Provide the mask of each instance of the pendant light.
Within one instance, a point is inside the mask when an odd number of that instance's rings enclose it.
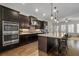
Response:
[[[58,16],[58,12],[59,12],[55,6],[53,11],[55,12],[55,17],[54,21],[57,23],[59,23],[58,19],[59,17]]]
[[[57,8],[55,7],[54,6],[53,12],[57,12]]]
[[[54,17],[53,16],[53,3],[51,3],[51,21]]]
[[[51,3],[51,20],[53,20],[57,23],[59,23],[58,18],[58,11],[56,7],[53,7],[53,3]],[[54,17],[53,12],[56,12],[54,13],[55,15]]]
[[[58,21],[59,17],[58,15],[59,11],[60,10],[55,9],[57,13],[57,23],[59,23],[59,19]]]

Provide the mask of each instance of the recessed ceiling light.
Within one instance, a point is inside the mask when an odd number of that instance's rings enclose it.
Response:
[[[44,14],[43,12],[43,16],[46,16],[45,12]]]
[[[36,12],[40,11],[36,8],[35,11]]]

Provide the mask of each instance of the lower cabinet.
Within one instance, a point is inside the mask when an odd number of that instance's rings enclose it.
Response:
[[[38,37],[38,49],[42,51],[47,52],[47,37],[39,36]]]
[[[9,46],[0,47],[0,52],[2,52],[12,49],[19,47],[19,44],[17,42],[16,44],[8,45]]]
[[[41,56],[43,56],[50,55],[48,54],[51,49],[54,49],[54,47],[57,47],[56,40],[54,38],[42,36],[38,36],[38,48],[40,57]]]
[[[22,46],[22,45],[30,43],[38,40],[37,34],[27,34],[29,35],[25,34],[27,35],[20,35],[19,38],[19,44],[17,43],[18,44],[9,45],[4,47],[0,47],[0,52],[4,52],[4,51],[16,48]]]
[[[47,56],[47,37],[42,36],[38,36],[38,48],[39,56]]]
[[[19,38],[20,40],[20,44],[27,44],[38,40],[37,34],[26,34],[18,36],[21,38]]]

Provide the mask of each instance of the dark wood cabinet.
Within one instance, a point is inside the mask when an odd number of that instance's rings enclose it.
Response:
[[[34,26],[37,26],[38,24],[38,19],[37,18],[33,16],[29,16],[30,21],[31,20],[30,24]]]
[[[48,25],[47,21],[43,21],[43,26],[42,24],[43,28],[43,29]]]
[[[31,20],[30,24],[36,28],[34,29],[40,29],[40,22],[37,18],[33,16],[29,16],[30,21]]]
[[[20,28],[23,29],[29,29],[30,27],[30,21],[29,17],[24,15],[20,14],[19,18]]]
[[[45,27],[46,25],[47,27],[47,22],[45,21],[38,21],[38,25],[36,29],[44,29]]]
[[[40,24],[40,29],[44,29],[44,21],[41,21]]]
[[[5,38],[5,35],[4,36],[2,34],[4,33],[2,29],[3,28],[3,26],[6,26],[7,25],[7,22],[6,25],[4,25],[2,26],[2,24],[3,22],[2,21],[11,21],[11,22],[14,21],[14,22],[18,22],[19,21],[19,12],[15,10],[12,9],[4,6],[0,5],[0,50],[5,48],[6,49],[8,47],[10,48],[10,45],[7,45],[7,46],[3,46],[3,40]],[[9,27],[7,26],[7,28]],[[11,30],[10,27],[9,28]],[[7,30],[5,30],[7,32]],[[17,43],[15,45],[19,43]],[[13,43],[12,45],[14,45]],[[12,27],[12,28],[14,28]],[[16,27],[15,27],[16,28]],[[8,35],[9,35],[9,34]],[[3,38],[4,37],[4,38]],[[8,40],[8,39],[7,40]]]
[[[37,34],[23,34],[25,35],[20,35],[20,44],[27,44],[38,40],[38,38]]]
[[[29,16],[29,18],[31,21],[31,25],[35,26],[35,29],[44,29],[45,26],[47,26],[47,22],[45,21],[41,21],[37,19],[37,18],[33,16]]]
[[[48,53],[52,48],[56,46],[56,39],[51,37],[42,36],[38,36],[38,43],[39,55],[43,55],[44,57],[44,54],[40,53],[40,51],[44,52],[48,54]]]
[[[40,25],[41,27],[41,21],[37,20],[36,23],[37,21],[37,25],[35,25],[35,29],[41,29]]]
[[[3,17],[1,15],[2,15],[2,7],[0,6],[0,41],[1,41],[1,35],[2,35],[2,22],[1,22],[1,18]],[[0,42],[1,43],[1,42]]]
[[[0,5],[0,22],[1,20],[1,16],[2,12],[1,8],[2,8]]]
[[[47,52],[47,37],[42,36],[38,36],[38,46],[39,50],[46,52]]]
[[[18,21],[19,19],[19,12],[15,10],[11,9],[7,7],[1,6],[2,8],[1,7],[2,11],[2,20],[14,21]]]
[[[50,55],[55,56],[61,55],[59,56],[65,56],[67,53],[67,46],[68,48],[67,42],[67,38],[64,38],[60,37],[62,38],[58,37],[60,38],[56,37],[52,37],[42,36],[38,36],[38,45],[39,55],[43,55],[42,56],[46,55],[46,54],[42,54],[40,51],[47,53],[47,56],[48,55],[52,56]]]

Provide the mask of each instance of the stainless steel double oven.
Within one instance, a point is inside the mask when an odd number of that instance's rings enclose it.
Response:
[[[5,46],[13,44],[19,43],[19,23],[18,22],[6,21],[2,21],[2,45]]]

